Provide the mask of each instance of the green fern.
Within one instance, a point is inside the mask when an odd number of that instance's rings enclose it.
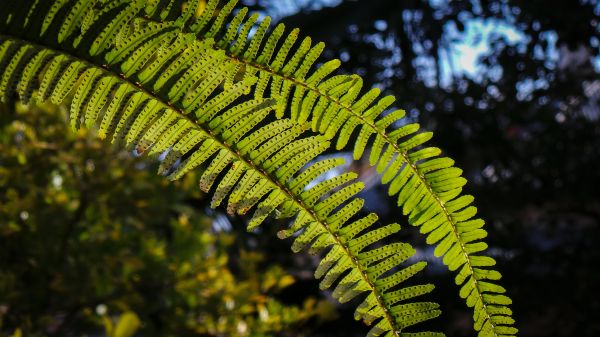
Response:
[[[424,267],[423,262],[398,270],[397,266],[414,253],[408,244],[392,243],[381,247],[377,244],[400,229],[399,225],[376,226],[377,215],[358,216],[364,202],[354,196],[363,188],[347,173],[308,188],[317,177],[339,165],[339,160],[312,161],[336,139],[336,149],[345,148],[354,131],[359,129],[353,157],[360,159],[374,134],[369,158],[390,185],[390,195],[398,195],[398,202],[411,224],[420,226],[429,244],[438,244],[435,251],[452,270],[460,269],[455,282],[461,286],[460,294],[474,310],[475,329],[484,337],[516,334],[504,289],[493,282],[501,275],[490,268],[496,261],[478,254],[488,246],[480,240],[486,236],[482,219],[473,219],[476,212],[470,196],[460,196],[465,181],[451,159],[439,157],[440,149],[423,146],[432,133],[419,133],[416,123],[389,130],[405,113],[401,110],[386,113],[394,98],[382,97],[376,88],[361,95],[362,81],[357,75],[330,75],[340,64],[333,60],[310,72],[324,46],[320,43],[315,45],[306,37],[292,54],[299,30],[285,34],[281,24],[268,34],[269,18],[257,24],[258,17],[242,9],[230,19],[235,0],[218,10],[219,1],[210,0],[199,18],[195,16],[199,1],[61,0],[51,1],[29,0],[16,3],[6,0],[0,2],[0,89],[3,101],[17,94],[24,103],[33,98],[60,103],[70,98],[71,126],[98,126],[99,135],[153,155],[168,152],[161,164],[161,173],[168,173],[173,180],[200,166],[203,171],[199,186],[207,192],[215,184],[212,203],[213,208],[227,200],[227,212],[244,214],[254,208],[248,228],[259,226],[270,214],[295,220],[289,229],[280,232],[281,238],[297,234],[292,248],[297,251],[307,247],[314,253],[329,249],[316,272],[323,289],[336,285],[333,295],[344,303],[364,292],[368,293],[355,315],[373,326],[369,335],[407,335],[402,329],[440,314],[436,303],[401,302],[432,290],[430,285],[399,288],[399,284]],[[248,32],[257,25],[251,39]]]
[[[387,111],[396,99],[392,96],[380,97],[379,89],[372,89],[362,94],[362,79],[356,75],[343,75],[329,76],[341,65],[338,60],[328,61],[312,73],[308,72],[324,49],[322,42],[312,46],[308,37],[294,48],[299,32],[296,28],[286,35],[282,23],[267,34],[269,18],[258,24],[257,33],[248,40],[248,27],[255,26],[256,16],[245,18],[247,11],[241,10],[236,14],[229,27],[224,25],[236,2],[231,1],[217,11],[219,0],[211,0],[199,20],[191,25],[190,30],[201,39],[222,38],[212,47],[225,51],[228,57],[245,69],[241,76],[260,76],[254,94],[258,99],[268,90],[268,96],[277,99],[277,117],[282,118],[289,110],[289,118],[301,124],[309,122],[313,131],[321,134],[328,139],[336,139],[336,150],[344,149],[355,132],[359,134],[353,151],[354,160],[360,160],[370,142],[369,162],[382,176],[382,183],[389,184],[389,196],[397,195],[397,202],[412,225],[419,226],[422,233],[427,234],[427,244],[438,244],[434,252],[453,271],[458,270],[455,283],[460,286],[460,295],[470,307],[474,307],[474,327],[483,336],[514,335],[512,313],[507,306],[512,302],[505,294],[505,289],[495,283],[501,278],[501,274],[488,268],[496,264],[492,258],[478,254],[487,249],[487,244],[480,240],[488,236],[483,227],[484,221],[476,217],[477,210],[472,204],[474,197],[460,194],[466,181],[461,175],[463,171],[455,167],[452,159],[442,156],[439,148],[424,145],[432,136],[432,132],[419,132],[419,124],[403,122],[404,110]],[[217,17],[212,25],[208,25],[212,17]],[[285,42],[277,44],[285,35]],[[394,129],[397,124],[405,126]]]
[[[313,254],[330,248],[316,272],[323,289],[336,285],[332,294],[344,303],[365,292],[369,293],[357,310],[355,315],[369,323],[376,322],[369,335],[400,335],[404,328],[439,315],[438,304],[426,302],[404,303],[409,299],[431,291],[430,284],[400,289],[400,284],[422,269],[425,264],[419,263],[398,269],[414,252],[410,245],[397,243],[371,248],[375,244],[399,230],[399,225],[375,226],[377,215],[358,216],[364,202],[354,197],[364,186],[354,181],[355,174],[346,174],[308,187],[318,176],[340,164],[340,160],[325,160],[304,168],[330,145],[322,136],[309,136],[304,127],[284,119],[260,126],[274,108],[274,99],[243,99],[256,80],[249,77],[223,85],[235,67],[223,55],[178,30],[176,26],[144,22],[132,23],[133,15],[141,10],[140,3],[110,3],[103,7],[94,7],[99,13],[85,25],[92,27],[109,15],[114,17],[99,34],[88,28],[81,36],[72,21],[84,17],[83,11],[91,8],[85,0],[72,4],[55,3],[42,17],[48,18],[60,4],[63,16],[56,14],[53,20],[45,20],[47,31],[59,31],[58,36],[44,35],[31,42],[14,33],[15,24],[4,26],[0,49],[3,99],[10,98],[14,91],[27,103],[37,88],[34,98],[60,103],[72,92],[70,119],[73,127],[97,125],[100,135],[153,155],[169,151],[161,166],[161,172],[172,171],[169,178],[176,179],[200,165],[205,169],[199,181],[201,189],[208,192],[215,184],[212,205],[216,207],[228,197],[228,212],[243,214],[254,208],[248,227],[252,229],[260,224],[280,206],[282,215],[295,218],[291,228],[280,233],[283,238],[301,231],[294,241],[293,250],[298,251],[308,246]],[[112,27],[131,28],[130,34],[119,38]],[[104,52],[107,65],[98,64],[94,57]],[[78,47],[87,42],[90,47],[89,54],[82,53]],[[17,30],[26,31],[34,27],[17,24]],[[14,19],[24,12],[14,11]],[[113,9],[119,9],[119,15],[114,16]],[[197,67],[186,67],[192,61]],[[179,158],[182,162],[172,168]]]

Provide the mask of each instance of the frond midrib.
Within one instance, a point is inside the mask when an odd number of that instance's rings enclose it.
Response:
[[[327,226],[327,222],[323,220],[302,200],[293,194],[288,188],[272,177],[262,168],[256,165],[250,160],[241,155],[238,151],[221,140],[219,136],[215,135],[213,131],[192,119],[179,108],[148,90],[136,82],[127,77],[123,74],[115,71],[106,65],[96,63],[92,61],[73,54],[64,50],[59,50],[53,47],[30,41],[16,36],[4,34],[0,34],[0,38],[4,38],[22,42],[38,48],[42,48],[65,55],[73,59],[86,64],[92,67],[100,68],[103,72],[112,76],[116,76],[124,82],[150,97],[176,113],[180,118],[184,119],[188,122],[195,128],[205,133],[222,147],[227,150],[242,163],[250,169],[257,172],[270,183],[282,192],[300,208],[309,214],[311,218],[327,231],[328,234],[334,239],[335,243],[340,246],[351,261],[353,267],[359,271],[362,278],[368,285],[374,294],[378,304],[384,312],[385,318],[389,323],[395,336],[400,337],[400,329],[396,326],[396,322],[383,301],[383,297],[379,292],[363,266],[359,264],[357,258],[351,252],[348,246]]]

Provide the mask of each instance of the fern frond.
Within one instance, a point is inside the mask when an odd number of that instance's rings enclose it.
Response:
[[[207,192],[214,190],[212,203],[214,207],[227,200],[227,212],[243,214],[253,211],[248,226],[252,230],[272,214],[294,219],[290,228],[279,233],[282,238],[296,235],[292,248],[297,251],[308,247],[312,253],[327,252],[316,273],[323,289],[335,286],[332,294],[341,301],[348,301],[362,294],[366,295],[355,316],[373,324],[369,336],[413,336],[404,329],[439,315],[438,304],[426,302],[405,302],[413,297],[432,291],[430,285],[402,288],[402,283],[424,267],[424,263],[401,266],[415,251],[407,244],[380,244],[401,228],[397,224],[378,226],[376,214],[360,217],[363,201],[355,196],[364,187],[350,174],[311,185],[320,176],[340,163],[337,159],[310,164],[331,145],[325,137],[308,132],[305,126],[286,119],[269,122],[268,115],[279,107],[276,98],[246,98],[252,85],[260,85],[260,76],[236,76],[240,70],[237,64],[212,47],[211,40],[200,41],[182,29],[182,21],[191,20],[192,14],[178,21],[150,22],[140,16],[158,16],[162,19],[172,17],[174,2],[170,2],[164,9],[151,3],[149,11],[144,1],[92,0],[41,2],[31,0],[13,8],[1,2],[0,29],[0,68],[2,91],[0,97],[4,102],[16,93],[24,103],[33,98],[61,102],[70,98],[70,122],[73,127],[98,126],[100,136],[152,155],[167,153],[159,170],[175,180],[193,169],[201,169],[200,188]],[[211,35],[220,32],[219,22],[224,22],[226,16],[217,16]],[[26,17],[44,18],[34,22]],[[34,98],[30,92],[37,89],[38,93]],[[428,332],[417,335],[442,335]],[[282,67],[285,56],[279,56]],[[287,37],[288,45],[295,39]]]
[[[293,120],[301,124],[308,122],[313,130],[336,142],[337,150],[345,148],[353,135],[358,134],[353,153],[355,160],[362,157],[369,148],[369,161],[382,175],[382,182],[389,185],[389,194],[397,197],[397,202],[413,226],[420,226],[429,244],[437,244],[435,252],[451,270],[460,270],[455,282],[461,287],[460,294],[466,296],[468,306],[474,308],[475,329],[483,336],[497,336],[517,333],[508,306],[510,299],[502,294],[503,288],[490,281],[497,281],[500,274],[490,268],[495,262],[479,266],[480,254],[488,247],[482,240],[488,233],[482,228],[471,223],[484,223],[478,218],[470,196],[461,196],[465,180],[450,158],[440,157],[441,149],[425,145],[433,134],[419,131],[419,125],[405,122],[403,110],[389,110],[395,99],[391,96],[380,97],[379,89],[372,89],[364,93],[362,79],[355,75],[331,75],[341,64],[335,59],[310,72],[325,46],[321,43],[313,45],[309,37],[297,43],[299,33],[296,28],[287,34],[280,23],[268,34],[269,19],[257,25],[257,34],[248,40],[248,27],[256,24],[254,15],[245,19],[246,11],[239,11],[233,20],[225,20],[231,13],[237,1],[229,1],[219,10],[219,0],[211,0],[200,18],[190,23],[190,31],[203,40],[212,39],[216,41],[213,47],[224,51],[228,59],[237,64],[234,75],[259,77],[254,92],[256,98],[267,96],[277,100],[276,115],[281,119],[286,113]],[[493,280],[478,271],[483,268],[495,275]],[[495,306],[500,306],[503,314],[498,316]]]

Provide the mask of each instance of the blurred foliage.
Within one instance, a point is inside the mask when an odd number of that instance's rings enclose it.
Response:
[[[103,314],[103,318],[106,334],[107,337],[132,337],[139,328],[141,322],[136,314],[132,312],[126,312],[120,316],[116,324],[113,324],[112,320],[104,315]]]
[[[279,294],[296,281],[280,264],[265,259],[265,254],[237,244],[233,234],[213,229],[213,219],[202,212],[204,200],[196,185],[197,177],[192,174],[173,184],[156,174],[156,164],[142,161],[97,139],[92,131],[69,132],[64,108],[48,105],[33,107],[0,105],[0,293],[0,335],[35,336],[91,335],[113,337],[130,337],[136,331],[145,336],[301,336],[335,316],[334,308],[326,301],[309,295],[297,303],[285,303],[278,299]]]

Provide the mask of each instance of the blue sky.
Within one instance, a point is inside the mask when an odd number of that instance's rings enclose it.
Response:
[[[438,85],[437,80],[441,77],[441,86],[451,86],[454,77],[466,76],[476,81],[481,80],[485,76],[493,80],[500,79],[503,72],[500,66],[485,69],[479,61],[481,57],[490,52],[491,47],[489,41],[501,38],[508,45],[516,46],[518,50],[526,47],[528,37],[518,30],[514,23],[514,13],[506,7],[503,11],[504,15],[502,19],[491,18],[485,19],[469,16],[466,12],[463,17],[459,16],[465,28],[461,33],[452,21],[444,25],[444,40],[448,42],[448,49],[439,49],[442,75],[438,76],[438,66],[432,57],[420,57],[415,60],[419,75],[423,78],[425,85],[432,86]],[[286,16],[292,15],[301,10],[317,10],[326,6],[336,6],[343,2],[352,0],[242,0],[247,4],[259,2],[267,8],[266,14],[272,17],[276,21]],[[395,76],[392,66],[401,62],[401,50],[394,43],[393,38],[386,38],[385,34],[376,33],[367,35],[366,39],[378,47],[390,51],[391,57],[383,62],[380,86],[385,87],[388,80]],[[547,40],[548,49],[544,50],[540,48],[536,49],[534,57],[545,62],[547,68],[551,69],[557,65],[559,58],[559,52],[556,46],[557,36],[553,31],[540,32],[541,37]],[[545,84],[543,80],[537,79],[527,79],[518,84],[519,99],[526,99],[533,90],[543,88]],[[450,0],[429,0],[431,5],[435,8],[443,9]],[[384,32],[388,24],[382,20],[374,21],[374,29]],[[342,59],[352,57],[341,50],[338,58]],[[596,69],[600,69],[600,57],[593,59]],[[412,47],[417,50],[423,47],[416,44]],[[600,14],[600,3],[595,10]],[[600,40],[595,43],[600,47]],[[477,5],[477,0],[472,2]]]
[[[476,18],[465,19],[465,31],[460,33],[453,24],[447,24],[444,28],[449,40],[456,41],[450,44],[451,54],[449,60],[454,63],[450,65],[447,60],[444,68],[449,70],[451,69],[458,74],[465,74],[476,79],[479,69],[477,59],[486,53],[490,50],[487,37],[491,34],[495,34],[504,37],[508,44],[516,44],[524,41],[525,37],[513,26],[507,21],[502,21],[495,19],[484,20]],[[317,10],[325,6],[338,6],[343,0],[280,0],[272,1],[266,0],[246,0],[245,3],[253,3],[260,1],[268,8],[267,14],[276,21],[286,16],[292,15],[303,9]],[[385,21],[380,20],[375,22],[376,29],[385,31],[386,25]],[[433,6],[445,6],[445,0],[431,0]],[[449,72],[446,77],[450,78]]]
[[[525,41],[525,36],[513,26],[508,23],[497,20],[484,20],[478,19],[468,19],[465,25],[465,31],[462,33],[458,32],[454,24],[446,24],[445,31],[448,35],[450,39],[456,39],[458,42],[452,44],[453,57],[456,61],[455,68],[459,72],[468,74],[472,76],[476,76],[478,70],[477,61],[480,56],[489,52],[488,36],[494,34],[502,36],[508,44],[514,45]]]

